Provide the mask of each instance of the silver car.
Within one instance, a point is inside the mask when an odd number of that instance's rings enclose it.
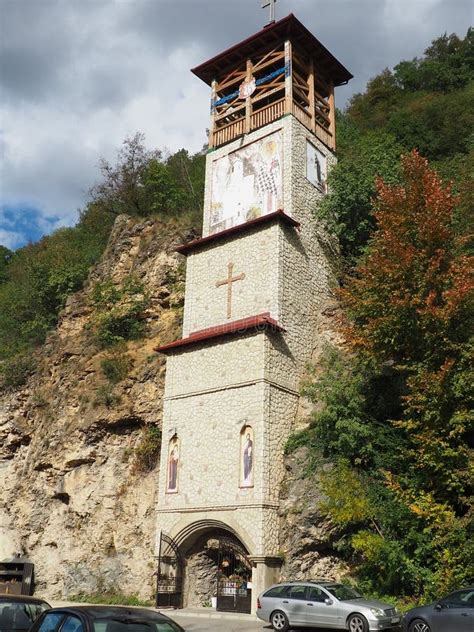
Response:
[[[377,600],[365,599],[352,588],[344,584],[328,581],[307,581],[305,582],[290,582],[273,585],[258,597],[257,606],[257,617],[266,622],[270,622],[275,631],[286,632],[291,628],[316,627],[348,630],[352,632],[363,632],[399,629],[401,614],[391,605]]]

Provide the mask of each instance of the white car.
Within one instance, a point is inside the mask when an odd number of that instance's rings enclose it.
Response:
[[[316,582],[307,581],[276,584],[267,589],[257,599],[257,616],[262,620],[270,623],[276,632],[287,632],[291,627],[304,628],[302,627],[348,630],[352,632],[368,632],[384,630],[399,630],[401,615],[392,605],[371,599],[365,599],[354,589],[344,584],[327,581]]]

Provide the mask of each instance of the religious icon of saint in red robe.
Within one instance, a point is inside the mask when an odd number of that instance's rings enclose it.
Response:
[[[167,492],[178,492],[178,475],[179,453],[178,441],[176,440],[171,443],[168,461],[168,481]]]

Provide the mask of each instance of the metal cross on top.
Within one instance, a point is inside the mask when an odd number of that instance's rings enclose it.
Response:
[[[233,277],[232,274],[234,265],[231,261],[228,264],[228,275],[227,279],[215,282],[216,287],[219,287],[223,285],[227,285],[227,319],[231,318],[232,314],[232,284],[237,281],[245,279],[245,273],[242,273]]]
[[[270,19],[269,24],[274,22],[275,20],[275,4],[277,0],[263,0],[262,3],[261,7],[263,8],[270,7]]]

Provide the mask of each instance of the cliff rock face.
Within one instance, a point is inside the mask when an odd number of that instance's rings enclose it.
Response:
[[[56,327],[37,354],[37,370],[23,388],[0,396],[0,560],[19,552],[34,561],[37,593],[48,598],[69,598],[79,594],[108,593],[136,594],[143,599],[152,598],[155,566],[155,500],[158,478],[157,446],[149,447],[150,428],[154,429],[155,442],[161,428],[165,359],[153,349],[180,336],[184,283],[184,262],[173,248],[191,237],[175,227],[153,220],[139,222],[121,215],[116,221],[106,251],[89,276],[83,290],[70,297]],[[281,494],[280,531],[281,551],[284,557],[283,578],[296,579],[328,575],[339,577],[347,569],[334,554],[332,545],[338,534],[318,510],[320,495],[315,478],[304,478],[305,456],[304,447],[286,459],[286,477]],[[143,336],[113,349],[102,347],[93,333],[98,310],[93,293],[100,283],[121,289],[132,278],[146,290],[147,300],[139,318],[144,327]],[[189,588],[195,605],[208,602],[214,589],[216,561],[212,546],[206,546],[207,554],[197,549],[187,563],[199,570]],[[326,343],[334,343],[332,320],[334,306],[330,305],[318,317],[317,347],[312,352],[316,365]],[[116,358],[126,359],[124,373],[114,378],[104,370],[104,361]],[[311,406],[302,398],[297,423],[305,424]]]
[[[160,428],[165,362],[153,348],[178,337],[180,330],[184,267],[173,248],[187,238],[179,230],[152,219],[140,223],[121,215],[115,223],[108,247],[101,261],[92,271],[84,289],[69,298],[58,325],[38,354],[38,369],[23,389],[0,397],[0,560],[21,551],[35,563],[37,592],[47,597],[61,597],[107,591],[131,593],[148,599],[152,595],[155,527],[154,500],[157,483],[156,457],[145,450],[150,427]],[[145,286],[148,295],[147,304],[140,317],[144,327],[144,337],[120,347],[121,358],[126,357],[126,374],[110,380],[104,372],[103,362],[112,353],[98,344],[90,329],[95,309],[91,296],[97,284],[111,281],[118,288],[131,277]]]
[[[308,448],[301,447],[286,456],[285,461],[286,472],[280,491],[280,551],[284,561],[281,571],[282,580],[332,579],[338,581],[350,573],[350,568],[338,554],[335,545],[342,535],[327,516],[321,512],[321,501],[325,500],[320,483],[320,471],[308,473]],[[341,317],[339,303],[333,298],[328,298],[318,314],[315,341],[315,346],[312,351],[311,364],[314,370],[311,381],[322,372],[321,360],[328,347],[343,347],[343,342],[335,322]],[[311,402],[305,397],[301,396],[294,431],[299,431],[306,427],[313,413],[321,407],[319,402]],[[332,466],[329,464],[321,465],[321,469]],[[307,380],[303,375],[302,384]]]
[[[280,539],[284,561],[282,569],[282,580],[330,579],[339,581],[350,571],[349,567],[335,552],[334,545],[341,535],[328,517],[320,512],[320,503],[324,498],[321,492],[317,475],[306,476],[305,471],[307,460],[307,448],[300,448],[286,458],[287,475],[281,490],[280,507]]]

